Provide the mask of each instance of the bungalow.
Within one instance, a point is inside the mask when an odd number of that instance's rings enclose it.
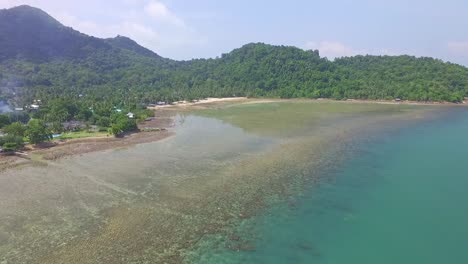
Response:
[[[40,106],[37,104],[31,104],[30,107],[32,110],[39,110]]]
[[[127,117],[131,119],[135,118],[135,115],[133,113],[129,112],[127,115]]]

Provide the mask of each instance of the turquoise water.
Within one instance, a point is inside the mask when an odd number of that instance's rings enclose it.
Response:
[[[243,229],[252,235],[249,250],[237,252],[228,250],[209,254],[203,258],[203,263],[323,263],[331,264],[394,263],[468,263],[468,138],[468,111],[464,109],[454,109],[433,120],[423,122],[392,133],[383,134],[371,143],[361,144],[350,159],[333,172],[329,172],[319,184],[312,187],[301,197],[292,197],[287,204],[275,206],[262,215],[245,223]]]

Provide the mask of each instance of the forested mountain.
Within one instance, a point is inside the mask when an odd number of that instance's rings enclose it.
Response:
[[[388,97],[399,98],[422,101],[458,101],[467,95],[468,89],[468,69],[462,66],[437,60],[432,58],[417,58],[410,56],[354,56],[356,57],[343,58],[335,60],[335,64],[346,71],[346,78],[339,86],[342,91],[349,91],[345,96],[351,98],[384,98]]]
[[[322,97],[340,99],[350,98],[371,99],[391,99],[396,98],[429,101],[461,101],[468,93],[468,68],[430,58],[419,58],[408,56],[357,56],[330,61],[320,56],[318,51],[306,51],[294,47],[269,45],[260,43],[248,44],[216,59],[200,59],[188,61],[176,61],[163,58],[128,38],[120,36],[110,39],[102,39],[91,37],[64,26],[41,10],[27,6],[22,6],[0,11],[0,98],[5,97],[19,105],[26,104],[36,97],[46,101],[58,97],[81,98],[85,103],[106,102],[110,104],[124,104],[147,103],[161,100],[168,101],[215,96],[262,96],[287,98],[296,97],[315,98]]]
[[[98,50],[111,50],[112,46],[99,39],[82,34],[70,28],[65,27],[56,20],[41,10],[27,6],[21,6],[10,9],[0,10],[0,40],[1,44],[0,53],[0,60],[13,59],[25,59],[34,62],[44,62],[59,58],[66,59],[80,59],[91,55]]]

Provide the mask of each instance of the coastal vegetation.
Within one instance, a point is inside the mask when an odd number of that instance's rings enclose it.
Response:
[[[120,114],[116,114],[112,116],[111,126],[109,129],[109,134],[116,135],[114,136],[119,136],[126,132],[131,131],[133,131],[137,129],[137,125],[134,119],[129,119],[126,115]]]
[[[29,140],[30,143],[35,144],[41,143],[52,139],[52,134],[46,125],[42,120],[34,119],[33,119],[28,122],[27,127],[24,134]]]
[[[140,46],[130,39],[121,36],[111,39],[101,39],[88,36],[64,26],[41,10],[26,6],[0,11],[1,38],[0,59],[0,84],[4,89],[0,97],[5,97],[17,105],[24,106],[39,98],[45,103],[57,98],[66,98],[89,105],[103,103],[113,106],[119,104],[124,107],[142,103],[146,104],[160,101],[169,102],[214,97],[248,96],[252,97],[360,99],[399,99],[404,100],[461,102],[468,93],[468,68],[432,58],[418,58],[411,56],[360,56],[341,58],[331,61],[320,55],[318,50],[308,50],[287,46],[276,46],[260,43],[251,43],[214,59],[198,59],[187,61],[177,61],[164,58]],[[56,118],[67,118],[61,114]]]
[[[38,119],[31,119],[26,125],[19,122],[13,123],[4,127],[2,132],[7,135],[0,137],[0,147],[4,146],[3,147],[4,152],[5,151],[13,149],[16,150],[21,148],[27,140],[30,144],[38,144],[52,139],[52,133],[46,124],[42,120]]]

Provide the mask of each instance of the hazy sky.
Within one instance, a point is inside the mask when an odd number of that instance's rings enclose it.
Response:
[[[321,54],[330,58],[358,54],[407,54],[419,56],[432,56],[468,66],[468,0],[393,0],[389,1],[377,0],[291,0],[287,1],[267,0],[240,0],[232,1],[210,0],[29,0],[0,0],[0,8],[7,8],[22,4],[28,4],[43,9],[63,23],[84,33],[100,37],[113,37],[118,34],[130,37],[146,47],[165,57],[176,59],[185,59],[205,57],[214,57],[250,42],[263,42],[273,44],[293,45],[306,49],[319,49]]]

